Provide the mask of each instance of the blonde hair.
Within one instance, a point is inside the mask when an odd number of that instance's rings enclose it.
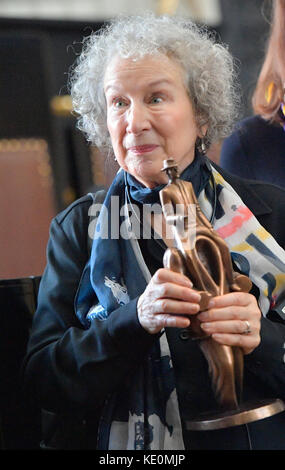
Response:
[[[259,114],[266,119],[275,121],[279,121],[277,114],[284,94],[285,70],[285,0],[274,0],[272,12],[272,21],[266,54],[259,76],[252,100],[253,109],[256,114]]]

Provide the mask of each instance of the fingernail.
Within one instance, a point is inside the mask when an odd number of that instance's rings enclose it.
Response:
[[[193,308],[195,311],[195,313],[198,313],[200,311],[200,307],[199,304],[194,304]]]
[[[204,311],[202,312],[198,315],[198,319],[201,321],[206,320],[208,319],[208,315],[207,312]]]
[[[214,307],[215,302],[213,302],[215,301],[211,299],[208,304],[208,309],[212,308],[213,307]]]
[[[193,283],[191,282],[189,278],[185,277],[185,279],[187,283],[190,287],[193,287]]]
[[[223,334],[217,333],[216,333],[212,335],[212,338],[218,341],[220,341],[224,340]]]
[[[198,302],[199,303],[201,299],[201,295],[197,293],[192,293],[193,298],[194,298],[193,300]]]

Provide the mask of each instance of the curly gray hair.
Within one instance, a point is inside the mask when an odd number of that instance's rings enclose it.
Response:
[[[196,115],[197,125],[201,128],[204,124],[208,125],[206,140],[206,146],[227,136],[231,131],[234,118],[237,117],[237,107],[238,101],[235,84],[235,69],[233,59],[226,47],[215,42],[207,31],[188,20],[175,17],[161,16],[157,17],[151,13],[143,16],[119,17],[96,33],[93,33],[83,41],[82,51],[70,75],[70,87],[74,110],[78,115],[78,127],[85,133],[87,140],[98,147],[110,149],[111,145],[106,122],[107,114],[103,83],[106,67],[115,54],[125,58],[139,58],[160,53],[166,54],[179,62],[185,71],[185,83]]]

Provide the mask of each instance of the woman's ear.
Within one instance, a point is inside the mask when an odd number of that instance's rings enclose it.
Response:
[[[199,138],[204,139],[206,136],[208,128],[208,124],[203,124],[205,125],[200,126],[198,133],[198,137],[201,137]]]

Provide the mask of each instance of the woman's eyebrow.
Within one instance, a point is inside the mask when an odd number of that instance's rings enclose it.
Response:
[[[160,79],[153,81],[148,84],[148,86],[164,85],[166,84],[173,85],[174,82],[172,80],[166,79]]]
[[[173,85],[174,83],[172,80],[168,79],[158,79],[154,81],[152,81],[146,84],[147,87],[152,87],[166,85]],[[104,88],[105,93],[111,89],[120,91],[120,86],[119,86],[115,84],[108,84],[105,89]]]

